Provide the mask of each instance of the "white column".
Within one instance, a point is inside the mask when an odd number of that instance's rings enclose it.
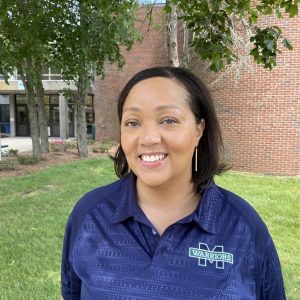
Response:
[[[76,104],[77,103],[75,100],[74,105],[74,136],[76,139],[78,135],[77,130],[77,118],[78,108]]]
[[[69,128],[68,115],[68,111],[67,100],[62,93],[59,96],[59,107],[60,125],[60,137],[64,139],[68,138],[69,134]]]
[[[10,94],[9,97],[10,119],[10,135],[13,137],[17,136],[16,135],[16,120],[15,99],[14,94]]]

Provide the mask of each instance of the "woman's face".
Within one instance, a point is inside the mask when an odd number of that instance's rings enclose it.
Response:
[[[129,93],[124,103],[121,124],[121,144],[127,159],[130,168],[135,174],[139,183],[152,187],[159,187],[163,188],[172,185],[180,186],[191,183],[192,173],[192,159],[194,151],[202,135],[204,128],[204,122],[197,124],[193,113],[190,108],[188,101],[188,95],[185,89],[174,80],[161,77],[155,77],[141,81],[136,84]]]

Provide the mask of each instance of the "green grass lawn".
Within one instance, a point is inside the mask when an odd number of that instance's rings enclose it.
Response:
[[[60,258],[65,224],[68,216],[76,201],[85,193],[91,189],[100,185],[104,185],[116,179],[111,161],[103,158],[87,160],[48,168],[42,171],[25,176],[5,179],[0,179],[0,299],[27,299],[59,299],[60,293]],[[229,173],[215,180],[218,184],[237,193],[248,200],[256,208],[267,224],[277,247],[282,263],[288,299],[299,299],[300,289],[300,260],[297,254],[300,248],[299,233],[300,191],[300,178],[264,177]]]

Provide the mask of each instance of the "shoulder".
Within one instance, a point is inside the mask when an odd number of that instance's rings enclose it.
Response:
[[[114,210],[117,206],[120,198],[124,193],[127,188],[127,184],[128,178],[125,177],[110,184],[105,186],[99,187],[86,193],[76,204],[73,209],[69,217],[68,222],[68,226],[72,227],[72,231],[75,235],[79,230],[87,216],[91,212],[95,209],[100,208],[108,214]]]
[[[230,217],[234,219],[239,219],[239,224],[243,224],[248,228],[249,232],[253,238],[257,248],[258,252],[264,253],[269,242],[270,242],[271,238],[266,225],[262,218],[254,208],[244,199],[232,192],[218,186],[215,187],[221,195],[222,202],[222,206],[227,208],[226,211],[229,211]]]
[[[257,297],[267,299],[285,299],[280,263],[274,243],[265,223],[254,208],[245,200],[237,195],[227,190],[217,186],[214,187],[218,192],[220,197],[222,210],[228,212],[226,217],[227,221],[230,219],[241,227],[245,227],[248,228],[249,237],[254,243],[255,251],[256,289]],[[222,224],[224,229],[227,223],[226,222]]]
[[[122,189],[123,184],[123,180],[118,180],[108,185],[96,188],[90,191],[83,196],[76,204],[72,212],[72,215],[84,215],[94,208],[100,203],[104,201],[108,198],[112,197]]]
[[[264,227],[266,230],[266,226],[264,222],[258,213],[246,200],[234,193],[218,186],[216,186],[217,188],[223,196],[223,198],[226,204],[230,206],[236,213],[238,215],[244,220],[246,224],[247,224],[254,229],[258,227]]]

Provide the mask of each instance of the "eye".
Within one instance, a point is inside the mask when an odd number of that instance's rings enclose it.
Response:
[[[163,124],[170,125],[177,123],[179,122],[175,119],[170,117],[167,117],[163,119],[161,123]]]
[[[129,120],[125,121],[124,125],[127,127],[137,127],[139,125],[138,121],[134,120]]]

